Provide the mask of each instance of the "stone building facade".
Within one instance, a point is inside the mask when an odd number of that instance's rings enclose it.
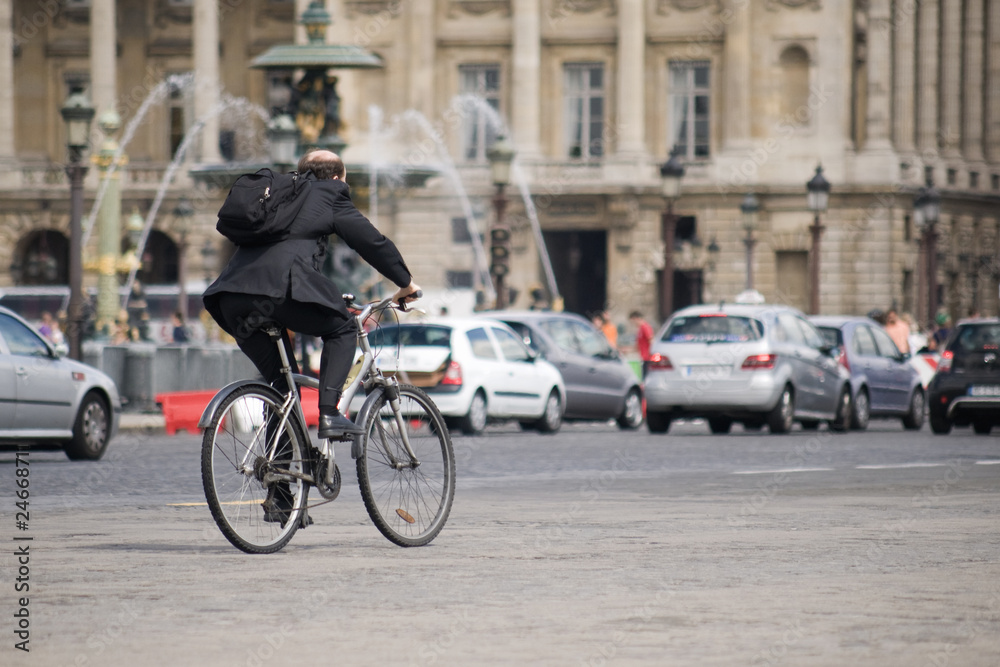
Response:
[[[485,281],[493,192],[486,153],[498,132],[508,133],[517,150],[515,181],[506,189],[513,232],[510,285],[517,290],[515,306],[527,306],[531,288],[554,284],[567,309],[585,313],[606,306],[620,325],[635,308],[659,321],[659,273],[669,250],[674,273],[672,305],[733,298],[746,287],[747,258],[753,263],[754,286],[769,299],[808,308],[810,236],[805,184],[820,164],[832,187],[820,249],[820,313],[863,313],[895,304],[926,322],[930,290],[955,318],[973,311],[997,315],[1000,265],[1000,2],[966,0],[325,0],[333,19],[327,41],[360,45],[384,59],[382,70],[337,72],[349,175],[358,203],[402,248],[419,283],[457,307]],[[0,286],[63,282],[69,224],[63,123],[58,112],[73,85],[85,87],[99,113],[114,108],[132,136],[120,137],[129,163],[120,170],[123,215],[148,212],[162,185],[165,194],[146,250],[149,281],[177,282],[179,252],[191,276],[211,273],[230,250],[214,230],[214,215],[226,189],[208,187],[189,176],[192,166],[265,159],[265,114],[286,102],[294,72],[263,72],[248,65],[271,45],[306,39],[294,20],[307,3],[282,0],[0,0],[0,65]],[[942,193],[933,276],[928,275],[923,230],[914,216],[914,195],[929,177]],[[675,145],[687,168],[676,204],[676,238],[665,244],[659,168]],[[355,175],[431,166],[440,172],[419,187],[371,187]],[[749,254],[739,203],[751,191],[761,204]],[[173,214],[181,197],[194,202],[194,215],[181,243],[181,216]],[[189,148],[170,184],[161,185],[181,144]],[[99,188],[97,168],[87,178],[88,211]]]

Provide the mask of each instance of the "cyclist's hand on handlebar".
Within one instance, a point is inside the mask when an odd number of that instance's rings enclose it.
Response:
[[[407,304],[418,299],[422,296],[421,288],[416,283],[412,282],[406,287],[399,288],[392,298],[393,303],[396,303],[403,307]]]

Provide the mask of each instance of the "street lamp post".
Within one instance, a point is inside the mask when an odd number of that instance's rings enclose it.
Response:
[[[679,157],[679,153],[675,148],[671,153],[669,158],[660,168],[662,187],[662,193],[666,203],[666,208],[661,218],[662,234],[664,246],[663,266],[660,283],[660,318],[665,321],[673,311],[673,257],[676,223],[673,207],[675,200],[680,196],[681,182],[685,172],[685,168]]]
[[[808,208],[814,215],[814,222],[809,228],[812,239],[812,244],[809,259],[810,287],[810,314],[819,314],[820,247],[820,239],[824,228],[820,220],[820,214],[827,210],[830,188],[830,184],[823,176],[821,166],[817,166],[814,177],[807,184],[807,202]]]
[[[68,306],[68,322],[69,356],[77,361],[82,359],[81,341],[83,324],[82,247],[83,181],[88,169],[82,158],[89,144],[90,124],[96,112],[81,88],[74,88],[61,109],[61,114],[66,125],[69,161],[65,169],[70,182],[70,249],[69,266],[70,300]]]
[[[741,203],[740,207],[743,219],[743,226],[746,234],[743,240],[746,250],[746,279],[745,290],[752,290],[754,285],[753,276],[753,250],[757,241],[753,235],[757,225],[758,212],[760,207],[759,201],[752,192],[748,192]]]
[[[187,270],[187,262],[186,258],[188,247],[188,241],[187,237],[191,218],[194,212],[193,206],[187,198],[181,198],[174,209],[175,225],[178,238],[177,246],[178,262],[177,276],[178,280],[178,300],[177,309],[185,323],[187,319],[187,294],[186,290]]]
[[[939,219],[941,197],[931,178],[928,178],[925,187],[920,188],[914,202],[915,218],[918,225],[922,228],[923,246],[925,255],[927,298],[927,320],[932,321],[936,314],[938,306],[937,301],[937,260],[936,241],[937,237],[936,226]]]
[[[505,188],[509,183],[511,166],[515,153],[513,147],[505,136],[501,135],[486,153],[491,166],[492,181],[496,188],[493,203],[495,211],[495,219],[490,231],[490,251],[491,257],[490,272],[493,278],[496,295],[495,310],[504,310],[509,304],[509,293],[505,278],[510,272],[510,242],[511,232],[504,215],[507,204]]]

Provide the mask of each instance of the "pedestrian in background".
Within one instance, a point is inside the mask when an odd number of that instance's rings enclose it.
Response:
[[[600,330],[613,349],[617,349],[618,337],[617,327],[610,321],[607,311],[602,311],[593,316],[592,321],[595,327]]]
[[[886,314],[884,328],[891,338],[900,352],[905,355],[910,354],[910,346],[909,342],[910,330],[909,326],[898,314],[895,309],[890,308]]]
[[[636,329],[636,345],[642,364],[642,377],[644,381],[647,374],[649,362],[651,358],[650,348],[653,336],[653,330],[651,326],[644,318],[640,311],[632,311],[629,316],[629,320]]]
[[[190,338],[184,320],[182,313],[179,311],[173,312],[172,321],[173,326],[172,333],[172,341],[175,343],[186,343],[190,342]]]

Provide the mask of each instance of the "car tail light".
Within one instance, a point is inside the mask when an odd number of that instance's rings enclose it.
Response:
[[[669,358],[665,355],[657,354],[653,354],[650,359],[649,362],[648,370],[653,371],[659,371],[672,370],[673,366]]]
[[[845,349],[842,346],[837,354],[837,360],[849,373],[851,370],[849,362]]]
[[[937,372],[942,373],[950,372],[953,362],[954,352],[949,350],[942,353],[937,365]]]
[[[759,354],[747,357],[744,361],[741,367],[742,370],[768,370],[774,368],[777,354]]]
[[[440,384],[444,385],[461,386],[463,383],[462,371],[459,363],[455,361],[451,361],[448,365],[444,376],[440,383]]]

